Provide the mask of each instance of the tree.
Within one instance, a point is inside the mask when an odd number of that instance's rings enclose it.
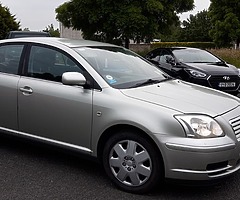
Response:
[[[47,25],[49,26],[45,28],[47,29],[43,30],[45,32],[49,32],[49,34],[53,37],[60,37],[60,34],[59,29],[54,29],[54,27],[52,23],[51,25]]]
[[[211,23],[210,18],[208,14],[208,11],[204,10],[200,12],[199,12],[195,15],[190,15],[190,17],[182,22],[182,26],[179,33],[178,40],[181,41],[204,42],[207,42],[212,41],[211,36],[210,38],[209,32],[211,29]]]
[[[237,43],[237,45],[240,41],[240,11],[239,13],[240,7],[240,1],[238,0],[221,0],[223,1],[215,0],[211,0],[211,2],[209,10],[210,15],[212,24],[212,29],[210,32],[210,34],[216,44],[220,47],[224,46],[228,46],[233,42]]]
[[[163,34],[160,34],[155,37],[156,38],[160,38],[162,42],[179,42],[179,35],[181,30],[180,23],[180,22],[177,24],[176,24],[169,26],[169,28],[167,29],[169,29],[167,33]]]
[[[9,31],[11,31],[18,30],[20,26],[20,23],[16,21],[15,15],[12,15],[10,12],[9,8],[2,6],[1,2],[0,5],[0,35],[0,39],[5,39]]]
[[[176,23],[179,23],[179,18],[177,14],[193,9],[193,0],[173,0],[169,1],[151,0],[124,0],[120,1],[112,0],[72,0],[58,7],[56,10],[57,15],[56,18],[67,27],[72,27],[83,32],[83,37],[86,39],[91,39],[104,41],[112,43],[119,41],[125,41],[125,46],[128,47],[129,39],[131,39],[139,42],[144,39],[150,40],[160,33],[167,33],[170,26]]]

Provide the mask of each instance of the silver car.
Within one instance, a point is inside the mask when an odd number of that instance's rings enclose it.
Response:
[[[0,111],[0,132],[4,133],[19,136],[70,149],[99,159],[103,165],[106,173],[115,184],[123,190],[136,193],[145,193],[155,187],[164,178],[188,180],[211,180],[221,178],[233,173],[240,168],[240,100],[233,96],[217,91],[175,79],[173,79],[147,61],[127,49],[113,45],[83,40],[75,40],[56,38],[21,38],[0,41]]]

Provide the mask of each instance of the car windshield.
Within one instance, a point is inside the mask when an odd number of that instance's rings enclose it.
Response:
[[[174,49],[173,52],[174,56],[176,57],[178,61],[185,63],[217,63],[222,62],[222,61],[210,53],[204,50],[198,49]]]
[[[118,47],[102,47],[85,47],[73,48],[101,75],[108,84],[115,88],[122,89],[134,87],[140,87],[140,86],[152,84],[163,81],[168,80],[168,77],[160,70],[136,54],[124,48]]]

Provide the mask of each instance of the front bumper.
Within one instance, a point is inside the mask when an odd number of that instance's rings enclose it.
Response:
[[[229,81],[226,81],[222,78],[225,76],[209,76],[207,79],[195,78],[190,77],[188,81],[192,83],[208,87],[218,90],[233,94],[237,94],[240,86],[240,81],[238,76],[229,76],[227,77],[231,77]],[[229,82],[234,82],[235,84],[235,86],[233,87],[219,87],[220,83],[227,83]]]
[[[161,150],[165,168],[165,177],[171,179],[194,180],[210,180],[224,177],[233,173],[240,169],[240,134],[236,135],[230,123],[231,119],[238,118],[240,124],[240,108],[237,108],[223,115],[216,118],[216,119],[223,127],[225,133],[226,133],[225,137],[202,139],[186,138],[174,137],[170,137],[166,135],[156,135],[156,136],[160,142]]]
[[[240,169],[240,155],[239,157],[240,148],[232,143],[222,145],[214,146],[201,146],[195,147],[187,145],[178,145],[171,143],[166,143],[166,148],[168,152],[169,162],[165,171],[166,178],[182,179],[187,180],[208,180],[223,177],[228,175]]]

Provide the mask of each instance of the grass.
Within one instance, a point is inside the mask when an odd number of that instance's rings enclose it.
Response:
[[[209,51],[221,58],[227,62],[231,64],[236,66],[236,67],[240,68],[240,50],[230,49],[209,49]]]

